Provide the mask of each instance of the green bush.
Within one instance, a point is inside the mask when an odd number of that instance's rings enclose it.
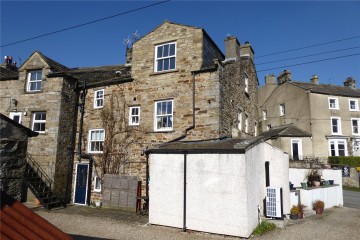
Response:
[[[352,167],[360,167],[360,157],[354,156],[332,156],[328,158],[328,162],[331,164],[344,165]]]
[[[253,232],[254,235],[260,235],[265,234],[265,233],[270,231],[276,228],[276,225],[274,223],[270,223],[264,220],[265,221],[263,221],[257,226]]]

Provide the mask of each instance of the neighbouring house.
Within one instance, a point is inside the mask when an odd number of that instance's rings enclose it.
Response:
[[[312,147],[310,147],[308,141],[305,143],[300,139],[300,146],[302,144],[303,158],[315,158],[326,162],[328,156],[346,156],[351,155],[356,156],[360,155],[359,145],[360,139],[360,134],[359,130],[360,118],[359,103],[360,93],[353,78],[347,78],[344,82],[344,86],[338,86],[327,84],[320,84],[319,79],[316,75],[312,76],[311,82],[300,82],[292,80],[290,71],[284,70],[277,78],[273,75],[267,75],[265,78],[265,85],[259,88],[258,96],[259,114],[261,114],[261,131],[263,132],[277,126],[287,125],[291,123],[298,128],[310,134]]]
[[[0,176],[0,189],[12,197],[20,201],[26,201],[26,188],[23,180],[26,164],[26,157],[29,138],[38,136],[39,133],[34,132],[13,120],[0,113]]]
[[[290,159],[295,160],[304,160],[304,156],[311,156],[312,152],[312,145],[311,134],[308,133],[300,129],[293,124],[288,124],[284,125],[276,126],[258,135],[261,137],[267,142],[273,146],[279,148],[290,154],[289,155]]]
[[[55,183],[55,190],[58,196],[69,202],[70,197],[72,165],[73,161],[75,139],[77,106],[77,102],[78,96],[74,90],[76,82],[72,78],[62,77],[48,77],[49,73],[67,70],[68,68],[47,57],[37,50],[18,68],[12,61],[10,57],[5,57],[5,62],[1,64],[0,87],[0,112],[26,127],[40,134],[35,138],[29,139],[27,151],[36,162]]]
[[[73,186],[75,204],[86,204],[93,200],[108,196],[107,190],[101,187],[104,174],[120,174],[137,176],[142,183],[144,193],[146,185],[146,158],[144,151],[163,143],[185,140],[196,140],[217,139],[223,137],[245,137],[257,135],[257,118],[258,112],[256,104],[258,81],[253,60],[254,52],[249,43],[241,45],[235,36],[225,38],[226,52],[225,56],[204,29],[165,21],[152,31],[136,41],[127,50],[126,63],[120,65],[80,68],[54,72],[49,76],[58,77],[65,76],[78,80],[77,90],[80,94],[80,109],[78,117],[77,143],[79,156],[74,163],[75,180]],[[79,179],[88,179],[80,182]]]
[[[149,155],[150,169],[150,183],[149,192],[150,196],[149,217],[149,223],[179,228],[214,233],[248,238],[259,223],[261,217],[263,217],[264,203],[269,200],[266,186],[282,188],[282,204],[283,214],[289,214],[290,208],[289,167],[288,154],[277,148],[263,141],[261,137],[241,139],[230,138],[208,141],[201,141],[179,142],[164,144],[148,150],[145,154]],[[277,211],[274,204],[269,209]],[[274,193],[270,198],[276,198]],[[278,198],[276,203],[281,204]]]

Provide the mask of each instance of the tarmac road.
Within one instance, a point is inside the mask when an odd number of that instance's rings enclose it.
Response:
[[[229,240],[239,239],[240,238],[190,231],[187,233],[182,233],[180,229],[159,226],[147,225],[147,216],[138,216],[134,213],[124,213],[120,211],[93,209],[86,207],[70,206],[65,209],[57,210],[48,212],[42,209],[34,210],[41,216],[70,235],[76,240],[97,240],[112,239],[145,240],[149,239],[170,240],[187,240],[191,239],[202,240],[210,239]],[[284,229],[277,229],[269,233],[259,237],[254,237],[254,239],[268,239],[285,240],[292,239],[307,240],[311,239],[326,240],[337,240],[341,239],[352,240],[359,240],[360,232],[360,209],[341,207],[330,208],[325,210],[323,215],[312,215],[296,221],[290,220]]]
[[[355,208],[360,209],[360,192],[350,191],[343,190],[343,193],[344,207]],[[360,237],[359,238],[360,240]]]

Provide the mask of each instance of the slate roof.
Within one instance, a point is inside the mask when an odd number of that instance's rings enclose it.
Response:
[[[6,67],[1,66],[0,71],[0,80],[11,80],[18,79],[19,74],[18,71],[11,70],[6,68]]]
[[[44,60],[50,67],[52,70],[57,72],[60,71],[68,70],[69,68],[48,57],[44,55],[39,51],[36,51],[33,53],[37,52]]]
[[[289,82],[289,83],[302,88],[311,92],[329,95],[334,95],[352,97],[360,97],[360,90],[358,89],[353,89],[349,87],[332,85],[328,84],[316,84],[301,82]]]
[[[271,139],[275,139],[281,137],[311,137],[311,134],[306,132],[297,127],[293,124],[289,124],[285,125],[279,126],[274,127],[267,131],[261,133],[259,136],[260,137],[265,140]]]
[[[154,148],[146,151],[148,153],[156,153],[179,152],[185,152],[183,151],[194,153],[245,153],[245,149],[261,141],[261,138],[257,137],[253,137],[251,138],[242,139],[232,138],[227,138],[210,140],[198,141],[182,141],[170,143],[166,143],[161,145],[159,145]]]
[[[5,121],[9,123],[10,123],[16,127],[17,127],[23,130],[27,133],[28,137],[34,137],[39,135],[39,133],[37,132],[35,132],[19,123],[15,121],[0,113],[0,122]],[[0,133],[0,137],[1,136],[4,134]]]
[[[11,197],[1,190],[1,195],[0,226],[0,239],[40,239],[69,240],[74,239],[44,219],[22,204]]]

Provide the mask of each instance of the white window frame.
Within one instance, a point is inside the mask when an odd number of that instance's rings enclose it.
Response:
[[[15,121],[14,118],[16,116],[20,117],[19,118],[19,122],[17,123],[21,124],[23,122],[21,121],[22,113],[20,112],[10,112],[9,118]]]
[[[258,126],[258,123],[256,122],[254,122],[254,136],[257,136],[258,134],[258,128],[257,130]]]
[[[244,78],[245,88],[245,92],[248,93],[249,89],[249,79],[246,73],[245,75],[245,80]]]
[[[334,135],[340,135],[342,134],[341,123],[341,118],[339,117],[331,117],[330,121],[331,129],[331,133]],[[334,125],[333,124],[333,120],[336,119],[338,124],[337,126],[338,130],[339,131],[335,132],[333,130]]]
[[[33,112],[32,115],[32,129],[31,127],[32,131],[34,131],[40,133],[45,133],[46,131],[45,126],[46,128],[46,112],[44,111],[41,111],[37,112]],[[44,131],[37,131],[34,129],[35,125],[36,124],[44,124]],[[38,114],[45,114],[45,120],[40,119],[42,120],[35,119]]]
[[[172,100],[161,100],[159,101],[155,101],[154,112],[154,130],[155,132],[164,131],[171,131],[173,130],[174,120],[173,112],[174,108],[174,101]],[[159,114],[158,116],[157,112],[157,108],[158,104],[165,103],[171,102],[172,110],[171,108],[171,113]],[[160,127],[159,129],[157,122],[158,124],[158,118],[166,118],[170,117],[171,119],[171,123],[172,123],[170,127]],[[167,107],[167,104],[166,105]]]
[[[95,176],[94,178],[94,182],[93,191],[96,192],[101,192],[101,186],[102,188],[101,182],[101,178],[99,176]],[[97,184],[95,183],[99,182],[99,188],[96,187]]]
[[[96,143],[98,142],[103,145],[101,146],[103,147],[105,139],[105,130],[103,129],[91,129],[89,130],[88,141],[88,153],[103,153],[103,151],[99,150],[95,151],[97,150],[91,150],[92,143]],[[92,133],[93,132],[103,132],[103,139],[91,139]]]
[[[132,126],[136,126],[140,125],[140,106],[134,106],[129,108],[129,125]],[[138,109],[138,114],[134,114],[131,112],[133,112],[132,110],[134,109]],[[134,121],[137,117],[138,121]]]
[[[172,71],[176,69],[176,67],[177,43],[175,42],[168,42],[166,43],[160,44],[155,46],[155,61],[154,72],[159,72]],[[169,55],[165,57],[159,57],[158,54],[158,49],[167,45],[169,45],[169,54],[170,52],[170,46],[173,45],[174,43],[175,48],[174,53],[173,55]],[[162,69],[158,70],[158,62],[164,60],[166,60],[169,59],[169,67],[168,69],[164,69],[164,64]],[[170,60],[171,58],[175,58],[175,63],[173,68],[170,68]]]
[[[244,127],[245,133],[248,133],[249,127],[249,121],[248,116],[245,112],[244,119],[245,117],[244,122]]]
[[[349,99],[349,111],[359,111],[359,109],[358,100],[356,99]],[[351,103],[352,101],[355,102],[355,107],[353,110],[351,107]]]
[[[347,146],[347,142],[346,139],[330,139],[329,138],[328,143],[329,156],[332,156],[331,153],[331,144],[333,141],[334,145],[334,149],[335,153],[334,157],[335,156],[339,156],[339,143],[343,143],[344,145],[344,155],[347,156],[348,156]]]
[[[339,103],[338,98],[333,97],[329,97],[328,100],[329,109],[335,110],[339,110]],[[333,107],[331,102],[329,101],[334,100],[335,100],[334,105]]]
[[[242,131],[242,113],[243,115],[242,111],[239,111],[238,116],[238,120],[237,118],[238,122],[238,130],[241,131]]]
[[[27,75],[27,92],[38,92],[42,90],[42,70],[31,70],[33,71],[29,71]],[[36,78],[37,79],[31,80],[31,76],[35,73],[37,78],[39,71],[41,73],[40,75],[40,79]],[[31,85],[34,84],[38,85],[36,84],[40,83],[40,87],[39,89],[37,88],[34,90],[31,89]]]
[[[279,105],[279,108],[280,116],[284,116],[286,114],[285,103],[283,103]]]
[[[263,120],[267,120],[267,110],[263,110]]]
[[[360,135],[360,118],[351,118],[351,122],[352,134],[355,135]],[[355,127],[353,123],[353,121],[356,121],[357,123],[357,127],[356,125],[357,129],[357,134],[354,130],[354,126]]]
[[[298,144],[298,148],[299,160],[303,160],[302,144],[302,140],[300,139],[291,139],[291,155],[292,159],[294,159],[293,152],[293,144],[296,143]]]
[[[104,89],[102,89],[94,91],[94,108],[96,109],[103,108],[104,106],[104,96],[105,92]],[[101,93],[102,91],[102,96],[98,97],[98,93]]]

